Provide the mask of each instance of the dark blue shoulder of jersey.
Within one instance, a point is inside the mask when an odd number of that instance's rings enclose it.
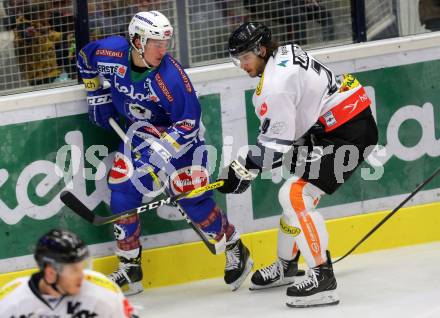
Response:
[[[130,46],[128,42],[124,37],[118,36],[112,36],[92,42],[88,44],[80,50],[77,59],[77,64],[79,71],[87,90],[91,91],[100,87],[99,80],[99,75],[109,80],[115,73],[122,72],[125,74],[128,68],[128,57]]]
[[[173,58],[166,53],[152,81],[153,88],[161,95],[161,101],[169,112],[173,125],[167,129],[164,135],[164,139],[175,145],[184,146],[193,140],[198,134],[200,126],[201,114],[201,107],[194,88],[182,66]]]

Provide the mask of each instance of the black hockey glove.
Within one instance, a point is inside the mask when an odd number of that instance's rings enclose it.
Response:
[[[255,179],[258,174],[251,171],[245,168],[238,160],[234,160],[228,167],[227,166],[220,176],[227,176],[227,179],[218,179],[224,181],[224,185],[217,190],[223,193],[233,193],[238,194],[242,193],[247,190],[250,185],[251,181]]]

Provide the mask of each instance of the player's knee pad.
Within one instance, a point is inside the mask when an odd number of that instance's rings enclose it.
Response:
[[[296,242],[309,266],[314,266],[322,264],[325,260],[325,253],[328,243],[328,236],[323,217],[314,209],[318,203],[320,198],[324,192],[315,186],[299,178],[295,177],[287,180],[280,190],[279,195],[279,199],[283,209],[283,213],[280,224],[279,239],[279,250],[278,252],[280,257],[288,255]]]
[[[283,212],[287,218],[291,218],[293,214],[298,214],[304,211],[312,211],[316,206],[319,202],[320,197],[324,194],[324,192],[312,184],[300,178],[296,177],[292,177],[287,180],[280,189],[278,194],[279,202],[283,208]]]

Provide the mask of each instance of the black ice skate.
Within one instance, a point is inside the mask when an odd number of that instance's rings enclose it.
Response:
[[[124,257],[124,251],[117,252],[117,256],[119,260],[119,265],[117,270],[108,276],[109,279],[113,281],[119,286],[123,289],[124,295],[128,296],[137,294],[143,292],[143,287],[141,283],[143,276],[141,265],[141,248],[139,248],[138,254],[135,258]]]
[[[290,284],[294,282],[296,276],[302,276],[306,273],[304,271],[298,269],[298,261],[300,254],[299,252],[296,257],[292,260],[288,261],[287,260],[279,259],[272,264],[257,271],[252,275],[251,280],[251,285],[249,289],[252,290],[264,289],[274,287],[282,286]]]
[[[233,243],[227,246],[225,251],[226,257],[225,273],[224,276],[225,283],[229,285],[232,291],[234,291],[238,289],[244,281],[247,276],[250,272],[253,266],[253,261],[250,256],[249,251],[247,247],[243,245],[242,241],[240,239]]]
[[[287,288],[287,306],[292,307],[311,307],[320,306],[335,305],[339,303],[339,299],[335,291],[337,286],[337,283],[334,275],[329,252],[327,250],[327,262],[311,269],[307,273],[307,275],[304,280],[294,283],[291,287]]]

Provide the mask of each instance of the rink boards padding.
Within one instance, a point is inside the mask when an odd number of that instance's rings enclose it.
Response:
[[[35,239],[54,226],[74,230],[89,244],[94,257],[101,258],[112,254],[114,246],[111,226],[95,227],[85,222],[64,207],[57,196],[62,190],[73,186],[73,191],[90,209],[103,214],[108,213],[109,194],[105,180],[105,170],[112,160],[112,154],[118,141],[116,136],[91,125],[87,118],[87,107],[83,90],[80,86],[71,87],[0,98],[0,166],[0,273],[32,268],[35,264],[31,255]],[[340,70],[353,72],[364,85],[373,102],[372,107],[380,130],[379,143],[388,151],[377,159],[383,163],[383,172],[365,163],[338,192],[321,200],[319,209],[331,225],[350,216],[374,218],[374,211],[390,210],[439,166],[440,144],[440,61],[429,61],[361,71],[370,62],[364,59],[357,67],[335,67]],[[203,111],[203,121],[207,129],[206,140],[210,146],[210,170],[214,179],[221,165],[234,159],[241,145],[253,144],[259,126],[251,103],[251,95],[259,80],[242,76],[227,79],[196,81],[195,86],[199,93]],[[276,170],[275,173],[266,173],[252,184],[251,190],[239,196],[215,194],[219,204],[227,212],[230,219],[246,237],[260,236],[266,229],[269,237],[278,223],[281,210],[277,200],[277,192],[282,183]],[[164,269],[168,266],[157,260],[169,253],[194,248],[191,261],[208,254],[197,241],[197,237],[178,216],[178,212],[166,208],[142,216],[142,243],[149,263]],[[435,179],[408,204],[417,205],[437,201],[440,193],[440,179]],[[209,277],[212,267],[191,273],[190,267],[186,275],[204,278]],[[219,273],[222,257],[208,257],[215,269]],[[85,181],[85,176],[101,174],[101,179]],[[264,249],[268,259],[275,250]],[[332,245],[339,234],[335,233],[329,239]],[[186,255],[183,251],[177,259],[184,260]],[[275,245],[273,239],[261,244]],[[410,236],[412,229],[408,227],[406,235]],[[378,180],[364,180],[376,176]],[[163,281],[152,285],[164,285]],[[347,239],[342,243],[355,242]]]

